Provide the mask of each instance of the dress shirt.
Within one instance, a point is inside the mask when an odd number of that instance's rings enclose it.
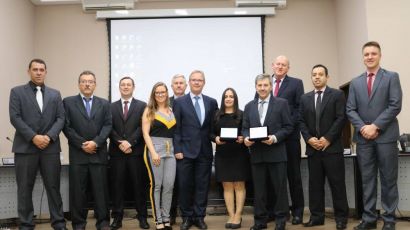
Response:
[[[321,100],[323,103],[323,96],[326,89],[326,86],[318,90],[316,89],[314,90],[315,96],[314,100],[315,106],[316,109],[316,104],[317,98],[318,96],[317,91],[321,91],[322,92],[320,96],[321,96]]]
[[[191,92],[190,91],[190,95],[193,105],[195,105],[196,99],[193,97],[197,96],[199,97],[198,101],[199,107],[200,105],[201,115],[201,124],[203,124],[205,117],[205,108],[202,94],[196,95]]]

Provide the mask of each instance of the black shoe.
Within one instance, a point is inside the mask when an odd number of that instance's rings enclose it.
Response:
[[[139,221],[139,227],[143,229],[149,229],[150,227],[146,219],[147,218],[140,218]]]
[[[306,227],[311,227],[315,226],[324,225],[324,220],[311,220],[313,219],[309,220],[309,222],[303,224],[305,228]]]
[[[253,225],[250,229],[251,230],[257,230],[266,229],[267,227],[267,225],[265,224],[257,224]]]
[[[382,230],[395,230],[395,223],[391,222],[385,222],[383,226]]]
[[[286,222],[278,224],[276,224],[275,229],[276,230],[285,230]]]
[[[297,225],[302,224],[302,218],[299,216],[294,216],[292,220],[292,225]]]
[[[354,227],[354,230],[361,230],[376,229],[377,227],[377,222],[367,222],[364,221],[360,222],[360,224]]]
[[[227,229],[231,229],[232,225],[232,223],[225,223],[225,228]]]
[[[176,222],[176,217],[175,216],[171,216],[170,219],[170,225],[174,225]]]
[[[114,230],[118,229],[122,227],[122,219],[120,218],[114,218],[113,221],[110,226],[112,230]]]
[[[194,225],[200,229],[207,229],[207,225],[206,224],[202,218],[198,218],[194,223]]]
[[[183,221],[180,226],[180,230],[188,230],[193,224],[191,219],[190,218],[186,218],[184,219],[183,220]]]
[[[336,228],[337,230],[341,230],[346,229],[347,225],[346,227],[347,223],[346,222],[340,221],[338,222],[336,222]]]
[[[237,224],[231,223],[231,229],[237,229],[241,228],[242,218],[240,219],[240,223]]]

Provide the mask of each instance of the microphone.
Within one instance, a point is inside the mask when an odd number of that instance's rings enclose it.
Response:
[[[14,142],[12,138],[11,140],[11,138],[7,136],[6,139],[12,143]]]

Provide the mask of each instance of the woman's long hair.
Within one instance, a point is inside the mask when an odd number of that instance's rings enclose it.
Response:
[[[166,99],[165,101],[167,105],[165,106],[169,107],[170,106],[169,102],[168,89],[165,83],[161,82],[157,82],[153,87],[151,92],[147,107],[147,112],[148,110],[147,117],[151,124],[155,117],[155,113],[158,109],[158,104],[155,98],[155,92],[157,88],[161,86],[165,87],[166,91]]]
[[[215,116],[215,122],[217,123],[220,119],[226,112],[225,103],[225,95],[227,91],[231,91],[233,94],[234,98],[234,102],[233,109],[234,117],[238,124],[240,124],[239,123],[241,119],[241,111],[239,110],[239,106],[238,97],[236,91],[232,88],[229,87],[225,89],[222,95],[221,102],[221,106],[220,110],[218,110]]]

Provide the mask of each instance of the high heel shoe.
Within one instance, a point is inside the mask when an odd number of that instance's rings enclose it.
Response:
[[[156,223],[155,227],[156,229],[157,230],[164,230],[165,228],[164,224],[162,223]]]
[[[226,229],[231,229],[232,223],[226,223],[225,226]]]
[[[172,226],[171,226],[170,222],[164,222],[164,229],[167,230],[172,230]]]
[[[231,224],[230,228],[233,229],[237,229],[241,228],[242,218],[241,218],[239,223],[237,224],[231,223]]]

